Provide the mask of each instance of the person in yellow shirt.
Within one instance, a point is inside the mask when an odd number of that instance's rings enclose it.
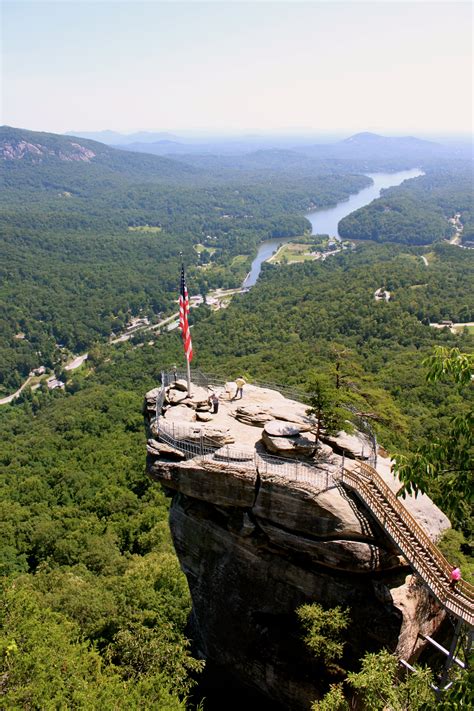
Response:
[[[246,384],[246,380],[241,376],[239,376],[235,381],[237,387],[236,392],[234,399],[238,398],[240,393],[240,398],[238,399],[242,399],[243,395],[243,388]]]

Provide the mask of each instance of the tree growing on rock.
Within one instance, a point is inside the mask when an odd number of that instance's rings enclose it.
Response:
[[[310,407],[307,411],[308,415],[314,418],[316,426],[316,438],[318,442],[322,431],[328,435],[336,434],[342,429],[348,430],[349,424],[347,421],[348,412],[344,409],[340,392],[331,383],[327,376],[319,375],[312,378],[308,386],[309,395],[308,399]]]

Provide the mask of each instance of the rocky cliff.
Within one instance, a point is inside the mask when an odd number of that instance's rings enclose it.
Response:
[[[367,510],[332,478],[341,460],[327,445],[323,455],[314,453],[312,476],[297,476],[298,463],[282,465],[281,473],[259,454],[250,464],[236,447],[243,436],[243,418],[238,419],[239,402],[222,399],[214,429],[218,426],[232,442],[236,426],[239,433],[233,457],[203,455],[185,459],[180,448],[163,442],[155,426],[148,444],[147,472],[171,494],[170,526],[176,551],[190,587],[193,604],[190,628],[196,650],[204,658],[220,665],[245,685],[253,686],[287,709],[304,709],[327,688],[328,678],[324,668],[314,660],[303,645],[295,611],[301,604],[317,602],[327,608],[339,605],[350,609],[351,621],[342,666],[349,669],[365,652],[387,647],[405,659],[414,661],[422,649],[419,633],[432,634],[443,618],[443,613]],[[246,423],[256,452],[262,452],[263,411],[303,424],[305,416],[305,406],[256,388],[246,388],[246,417],[252,408],[259,410],[259,428]],[[434,540],[450,523],[426,496],[406,503]],[[165,421],[175,421],[176,407],[187,407],[191,416],[206,404],[169,396]],[[379,471],[396,488],[388,460],[380,460]],[[342,437],[338,447],[349,453],[347,439]]]

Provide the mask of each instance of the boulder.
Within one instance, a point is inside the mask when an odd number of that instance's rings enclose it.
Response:
[[[255,457],[255,452],[251,450],[238,449],[238,448],[230,446],[224,446],[214,452],[214,459],[219,460],[225,461],[240,462],[253,462]]]
[[[299,427],[299,432],[305,432],[310,431],[315,428],[315,424],[308,418],[299,417],[295,417],[295,413],[290,412],[277,408],[272,407],[271,410],[274,419],[277,420],[287,421]]]
[[[334,454],[334,452],[330,446],[321,442],[320,441],[317,445],[316,451],[314,455],[315,460],[319,463],[326,463],[330,464],[342,461],[340,456]]]
[[[205,388],[192,385],[191,396],[186,396],[184,402],[189,406],[195,409],[200,409],[205,406],[208,406],[209,395],[209,391]]]
[[[367,458],[370,456],[372,449],[371,443],[368,437],[361,433],[351,434],[342,431],[334,436],[327,436],[325,435],[321,437],[322,441],[329,445],[336,453],[343,454],[352,459],[358,458],[359,459]]]
[[[175,405],[187,399],[187,393],[185,392],[173,389],[168,389],[166,396],[167,400],[170,404]]]
[[[222,446],[228,444],[233,444],[235,441],[235,437],[233,436],[228,428],[219,427],[215,426],[203,425],[203,436],[211,441],[215,444]]]
[[[263,427],[268,422],[274,419],[274,416],[269,409],[264,409],[255,405],[241,405],[231,414],[239,421],[245,424],[258,427]]]
[[[187,381],[184,379],[177,379],[176,382],[172,383],[170,387],[180,391],[187,392]]]
[[[301,430],[298,424],[290,422],[286,422],[281,420],[271,420],[264,425],[264,432],[272,437],[285,437],[296,436],[300,434]]]
[[[159,457],[164,457],[167,459],[172,459],[181,460],[185,458],[185,456],[183,452],[163,442],[158,441],[153,439],[149,439],[147,443],[147,452],[152,455]]]
[[[156,399],[161,389],[161,387],[156,387],[146,393],[145,398],[147,402],[156,402]]]
[[[166,420],[171,420],[177,423],[174,432],[175,439],[180,440],[186,440],[190,442],[202,442],[206,446],[211,446],[220,447],[225,445],[234,443],[235,439],[228,428],[220,427],[205,423],[194,424],[194,426],[187,423],[194,421],[198,413],[184,405],[179,405],[169,410],[166,414]],[[184,419],[183,415],[187,415],[188,419],[180,428],[179,421]],[[169,415],[177,412],[176,416],[170,418]]]
[[[196,413],[196,420],[202,422],[209,422],[213,420],[213,416],[212,415],[209,411],[205,411],[197,410]]]
[[[190,408],[183,404],[180,404],[169,408],[166,412],[164,416],[167,421],[172,420],[176,422],[190,422],[195,421],[195,415],[194,411]]]
[[[257,427],[263,427],[265,424],[275,420],[290,422],[295,426],[299,428],[299,432],[305,432],[313,429],[314,425],[313,423],[302,418],[295,417],[295,413],[288,413],[281,409],[272,407],[263,407],[257,404],[248,404],[238,406],[232,414],[237,420],[245,424]]]
[[[314,436],[291,436],[287,437],[281,436],[272,437],[264,430],[262,434],[262,441],[269,452],[276,455],[284,457],[304,456],[309,457],[313,455],[316,449],[316,442]]]

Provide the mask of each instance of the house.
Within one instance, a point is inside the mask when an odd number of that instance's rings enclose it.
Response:
[[[51,377],[47,379],[47,386],[49,390],[52,390],[58,388],[64,388],[65,384],[65,383],[61,381],[54,376]]]
[[[46,369],[45,366],[40,366],[40,367],[33,369],[29,374],[30,377],[43,375],[44,374],[46,373]]]

